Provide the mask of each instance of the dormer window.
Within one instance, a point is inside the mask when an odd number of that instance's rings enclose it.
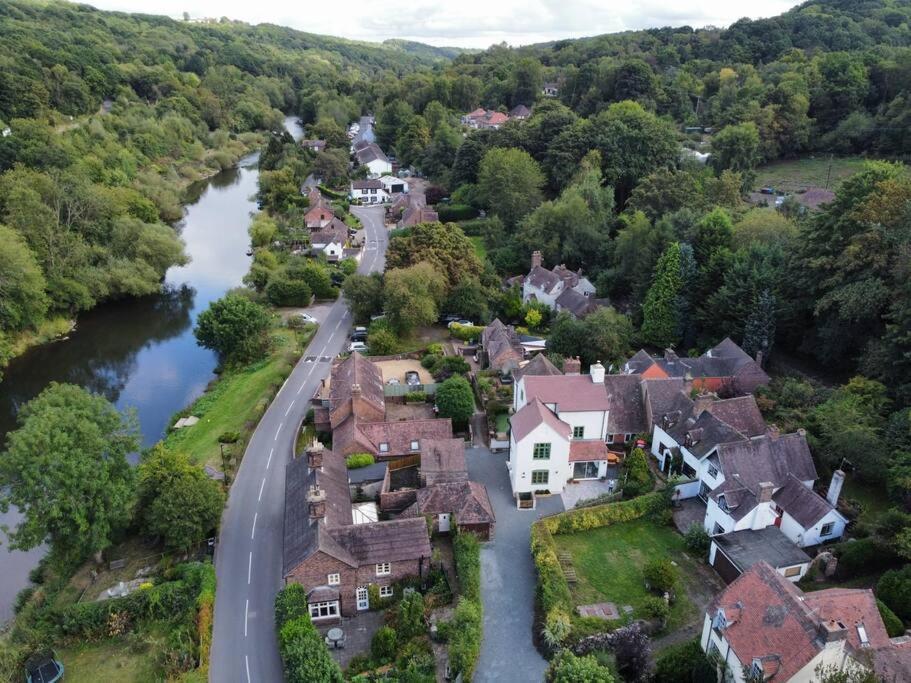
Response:
[[[720,509],[726,511],[728,510],[728,508],[725,495],[722,494],[718,496],[717,502]]]
[[[757,658],[752,660],[752,665],[750,671],[749,680],[758,682],[763,681],[764,677],[764,673],[761,661]]]
[[[712,628],[719,636],[724,630],[728,624],[723,610],[719,609],[716,613],[712,621]]]
[[[381,453],[385,453],[389,451],[389,445],[387,442],[383,442],[379,444],[379,449]]]
[[[419,445],[419,441],[417,440],[412,440],[410,444],[410,450],[413,451],[418,451],[420,447]]]
[[[718,468],[713,465],[709,465],[707,471],[708,475],[713,478],[716,478],[718,474]]]

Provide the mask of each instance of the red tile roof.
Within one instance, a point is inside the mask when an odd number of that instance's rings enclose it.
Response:
[[[574,440],[570,442],[569,462],[601,460],[608,460],[608,449],[606,444],[600,440]]]
[[[495,516],[485,486],[476,482],[466,481],[442,483],[417,490],[417,506],[422,514],[454,513],[457,524],[487,524],[495,522]]]
[[[867,638],[869,647],[878,648],[890,645],[890,640],[876,603],[876,599],[871,589],[855,589],[834,588],[805,593],[804,600],[823,620],[838,620],[848,628],[848,641],[852,647],[859,648],[863,646],[857,626],[863,625]]]
[[[398,456],[419,453],[422,441],[429,440],[452,439],[451,419],[441,419],[407,420],[395,422],[384,422],[358,423],[358,430],[373,446],[372,453],[384,456]],[[418,441],[418,449],[414,451],[411,447],[412,441]],[[382,443],[388,444],[388,450],[381,450]]]
[[[511,432],[517,442],[522,440],[534,429],[542,424],[546,424],[569,440],[572,431],[571,427],[560,419],[548,408],[536,398],[533,398],[510,418]]]
[[[556,404],[557,412],[590,411],[602,411],[610,409],[610,403],[603,383],[594,383],[589,375],[564,375],[562,376],[528,376],[523,379],[528,399],[537,398],[546,404]]]

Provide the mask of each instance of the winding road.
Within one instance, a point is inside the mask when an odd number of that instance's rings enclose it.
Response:
[[[216,563],[218,583],[209,680],[218,683],[280,683],[283,677],[273,620],[273,604],[275,595],[282,585],[282,563],[285,467],[292,454],[297,429],[320,382],[329,375],[332,361],[345,347],[353,318],[340,297],[329,309],[314,338],[263,416],[248,445],[223,513]],[[364,226],[365,243],[358,271],[364,274],[383,271],[387,241],[383,207],[351,207]]]

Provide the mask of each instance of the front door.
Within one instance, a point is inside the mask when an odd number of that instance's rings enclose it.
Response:
[[[369,609],[369,594],[367,586],[358,587],[356,591],[356,602],[357,610],[361,611]]]
[[[450,513],[440,513],[438,517],[438,521],[439,531],[441,533],[450,532]]]

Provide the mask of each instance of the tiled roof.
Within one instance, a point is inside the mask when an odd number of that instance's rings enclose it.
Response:
[[[873,664],[875,673],[883,683],[905,683],[911,680],[911,638],[905,636],[902,643],[893,643],[892,645],[874,650],[873,655]]]
[[[380,147],[374,143],[371,142],[356,151],[356,158],[358,159],[359,163],[363,165],[375,160],[379,160],[388,163],[389,161],[387,157]]]
[[[541,266],[534,266],[524,280],[530,285],[547,293],[551,292],[556,285],[561,282],[561,279],[551,271]]]
[[[603,384],[592,382],[590,375],[565,375],[563,376],[530,376],[523,379],[528,400],[536,397],[546,404],[555,404],[558,412],[571,411],[601,411],[610,409],[610,404]]]
[[[527,117],[530,116],[531,112],[528,107],[523,104],[520,104],[515,107],[509,112],[509,116],[515,118]]]
[[[708,405],[707,411],[722,421],[748,437],[762,436],[766,431],[766,425],[754,397],[750,395],[739,397],[714,401]]]
[[[570,441],[569,462],[604,460],[608,460],[608,449],[606,444],[599,439],[589,440],[574,440]]]
[[[612,374],[605,377],[604,387],[609,401],[609,407],[607,433],[612,434],[636,434],[648,431],[640,386],[641,376],[637,375]]]
[[[484,328],[482,335],[482,344],[487,355],[490,366],[495,369],[503,371],[517,367],[524,356],[522,347],[513,327],[505,325],[497,318]]]
[[[373,452],[385,456],[413,454],[420,451],[420,445],[425,439],[436,440],[452,438],[452,430],[451,419],[438,419],[406,420],[395,422],[382,422],[358,423],[358,430],[374,445]],[[412,450],[411,441],[418,441],[418,451]],[[382,451],[379,446],[384,443],[388,444],[388,450]]]
[[[587,297],[571,288],[566,287],[555,300],[557,306],[570,312],[577,318],[584,317],[598,308],[605,306],[605,300],[598,299],[591,297]]]
[[[710,410],[704,410],[695,416],[696,404],[688,399],[689,404],[681,404],[681,412],[680,419],[671,427],[666,430],[680,444],[685,446],[695,457],[701,458],[709,454],[717,445],[746,441],[748,437],[718,418]]]
[[[761,381],[768,382],[768,377],[751,357],[729,338],[725,339],[701,356],[695,358],[681,357],[672,352],[668,352],[662,357],[654,357],[641,350],[626,362],[632,371],[642,373],[652,365],[658,365],[669,377],[708,378],[732,378],[739,372],[749,366],[756,374]]]
[[[311,244],[316,245],[340,244],[344,245],[348,239],[348,226],[337,218],[333,218],[328,225],[311,234]]]
[[[423,518],[410,518],[330,528],[329,532],[341,546],[347,549],[359,566],[385,562],[392,562],[417,559],[423,557],[430,559],[431,551],[426,522]]]
[[[842,623],[848,628],[848,642],[855,650],[864,647],[857,627],[862,625],[867,638],[867,646],[874,648],[886,647],[890,645],[890,640],[877,606],[876,599],[871,589],[833,588],[805,593],[804,601],[823,620],[834,620]]]
[[[778,490],[774,493],[773,498],[777,505],[797,521],[805,528],[810,528],[826,515],[833,511],[834,507],[824,498],[806,486],[797,478],[792,473]]]
[[[476,524],[493,523],[495,519],[494,511],[490,502],[486,488],[480,483],[468,481],[441,483],[417,490],[417,506],[422,514],[453,513],[458,524]]]
[[[385,404],[382,374],[378,367],[359,353],[353,353],[346,359],[332,367],[330,386],[330,417],[333,430],[352,412],[352,386],[359,385],[361,392],[358,419],[368,421],[381,421],[385,415]]]
[[[647,414],[653,423],[661,426],[662,418],[666,415],[684,411],[692,402],[684,392],[684,381],[679,378],[645,380],[644,385]]]
[[[571,427],[560,419],[537,398],[530,398],[529,402],[509,418],[512,435],[517,442],[522,440],[534,429],[541,424],[546,424],[562,435],[568,440],[572,432]]]
[[[564,374],[542,353],[538,353],[530,360],[513,372],[517,380],[526,376],[544,376],[551,375],[556,376]]]
[[[450,439],[425,439],[421,444],[421,453],[420,472],[428,485],[451,481],[468,480],[464,440],[457,438]]]

